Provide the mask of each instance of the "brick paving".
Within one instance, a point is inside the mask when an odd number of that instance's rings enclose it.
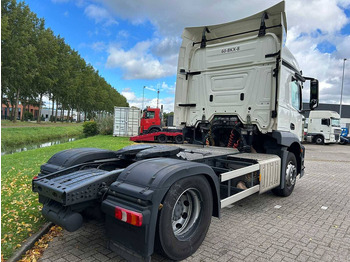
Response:
[[[207,237],[195,254],[185,261],[213,261],[217,262],[232,261],[262,261],[281,261],[285,262],[294,261],[350,261],[350,146],[332,145],[317,146],[313,145],[306,145],[305,177],[298,179],[293,193],[290,197],[284,198],[276,197],[270,192],[260,195],[256,194],[238,202],[229,208],[223,209],[221,220],[213,218]],[[125,261],[120,257],[106,248],[103,224],[95,221],[89,221],[78,231],[71,233],[64,231],[63,235],[54,239],[49,245],[40,261],[44,262],[99,261]],[[167,261],[162,256],[154,254],[151,261]]]

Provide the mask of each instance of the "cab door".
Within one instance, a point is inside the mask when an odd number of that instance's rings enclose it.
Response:
[[[290,125],[289,127],[291,132],[297,135],[301,142],[303,135],[303,127],[301,109],[302,111],[302,86],[300,82],[292,77],[291,81],[289,85],[289,95],[290,101],[289,106],[290,110],[289,117],[290,121]]]

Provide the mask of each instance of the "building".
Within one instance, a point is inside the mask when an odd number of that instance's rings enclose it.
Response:
[[[9,104],[8,108],[6,104],[2,104],[1,115],[1,119],[8,119],[12,116],[11,115],[12,110],[15,110],[15,106],[10,103]],[[26,105],[25,111],[27,111],[33,114],[34,119],[37,119],[39,112],[39,107],[31,105]],[[19,102],[18,107],[18,112],[17,119],[22,119],[22,115],[24,111],[23,109],[23,105]]]
[[[52,108],[42,108],[41,115],[42,113],[43,121],[51,121],[52,115]],[[60,109],[58,110],[57,111],[57,120],[59,121],[63,120],[67,120],[68,116],[68,110],[63,110],[63,114],[61,118],[61,116],[62,110]],[[77,121],[78,117],[76,110],[71,110],[69,120],[72,121]],[[82,113],[80,113],[80,119],[83,120],[84,118],[84,114]],[[54,108],[53,117],[55,117],[56,111]]]

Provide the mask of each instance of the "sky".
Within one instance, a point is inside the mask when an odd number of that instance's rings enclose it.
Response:
[[[173,111],[175,92],[178,53],[181,42],[181,34],[184,27],[218,24],[233,21],[259,12],[279,2],[279,0],[223,0],[219,1],[207,0],[177,1],[155,0],[25,0],[33,12],[45,19],[46,25],[59,35],[89,63],[119,92],[125,96],[131,106],[141,107],[143,100],[145,106],[157,106],[157,90],[159,90],[159,103],[163,105],[166,112]],[[342,82],[344,58],[348,59],[345,63],[345,72],[343,98],[343,104],[350,104],[350,0],[286,0],[286,10],[288,31],[286,44],[298,61],[304,75],[317,78],[320,82],[320,102],[339,104]],[[304,96],[306,102],[309,96]]]

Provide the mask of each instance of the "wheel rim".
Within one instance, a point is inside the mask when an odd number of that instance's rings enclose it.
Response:
[[[174,234],[176,238],[183,238],[186,233],[193,229],[200,216],[201,210],[201,204],[202,200],[200,194],[197,190],[193,188],[189,188],[182,193],[177,200],[174,206],[172,213],[172,226]]]
[[[290,187],[294,185],[296,181],[297,168],[296,167],[292,161],[290,161],[287,166],[286,171],[286,183],[288,187]]]
[[[158,137],[158,141],[164,143],[166,140],[167,139],[165,135],[161,135]]]
[[[317,138],[316,141],[318,144],[322,143],[322,138]]]

